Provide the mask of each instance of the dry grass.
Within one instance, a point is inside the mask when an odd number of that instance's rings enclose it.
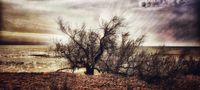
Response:
[[[149,90],[154,87],[151,86],[151,88],[143,81],[139,80],[135,77],[131,77],[127,78],[118,76],[110,75],[102,74],[104,75],[95,75],[91,76],[83,75],[79,75],[67,73],[63,73],[59,72],[61,73],[0,73],[0,90],[67,90],[71,89],[76,90],[84,90],[88,89],[103,90],[127,90],[128,87],[131,90]]]
[[[81,75],[66,73],[61,72],[57,73],[0,73],[0,90],[199,90],[200,88],[200,77],[192,75],[180,76],[166,80],[161,81],[154,84],[148,84],[134,76],[130,77],[124,77],[113,75],[108,74],[96,75],[89,76],[85,75]]]

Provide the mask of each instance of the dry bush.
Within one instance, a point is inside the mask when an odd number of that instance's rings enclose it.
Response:
[[[99,64],[100,70],[103,72],[118,74],[127,76],[128,75],[132,75],[132,72],[134,68],[138,67],[142,60],[137,61],[139,60],[134,59],[136,55],[137,56],[138,56],[139,50],[139,48],[144,39],[144,36],[140,37],[135,40],[131,40],[128,38],[129,34],[128,33],[124,33],[123,35],[122,33],[122,40],[119,46],[117,47],[108,49],[105,53],[106,54],[101,60]]]
[[[175,78],[180,75],[200,75],[200,69],[199,71],[200,65],[200,60],[195,61],[195,59],[191,56],[185,55],[187,54],[182,54],[178,57],[175,56],[165,55],[165,47],[161,47],[158,51],[157,53],[152,54],[148,54],[144,52],[141,53],[137,56],[135,56],[134,60],[138,62],[132,62],[134,63],[138,63],[139,60],[140,62],[137,68],[132,69],[133,75],[137,75],[138,76],[142,79],[146,81],[151,83],[154,82],[158,82],[163,80],[167,80],[171,78]],[[189,56],[189,60],[188,58]]]
[[[99,72],[117,74],[115,75],[131,76],[135,75],[140,77],[140,78],[149,82],[153,82],[156,81],[170,78],[180,74],[193,73],[199,70],[195,67],[199,67],[199,64],[191,64],[194,62],[187,62],[183,56],[178,58],[163,54],[166,52],[164,47],[160,48],[158,52],[152,54],[148,53],[140,48],[140,47],[144,40],[144,36],[139,37],[135,40],[129,38],[129,33],[124,33],[119,36],[117,35],[117,31],[124,26],[122,18],[115,16],[108,22],[103,23],[99,30],[102,30],[102,33],[98,33],[94,31],[90,31],[86,30],[86,26],[84,25],[80,28],[76,28],[74,29],[70,26],[64,25],[62,20],[59,20],[58,23],[60,27],[60,30],[70,38],[70,42],[66,44],[56,43],[56,52],[67,59],[71,69],[82,68],[86,68],[85,74],[89,75],[93,75],[96,68]],[[117,44],[117,42],[121,37],[121,42]],[[194,69],[195,71],[190,72]],[[64,69],[59,69],[62,70]]]
[[[143,43],[144,37],[143,35],[135,40],[131,40],[129,37],[129,33],[122,33],[120,37],[117,33],[117,32],[120,28],[124,27],[124,19],[116,16],[114,16],[110,21],[106,22],[104,22],[100,28],[103,32],[102,34],[97,32],[91,31],[86,30],[86,26],[84,25],[80,28],[76,28],[74,29],[69,26],[67,26],[63,25],[63,21],[61,20],[60,19],[58,23],[60,27],[60,30],[64,33],[69,37],[71,41],[69,43],[65,44],[60,43],[56,43],[56,49],[55,51],[57,52],[68,60],[70,67],[70,69],[81,68],[86,68],[86,72],[85,73],[89,75],[93,75],[95,69],[99,71],[100,72],[104,72],[117,74],[124,75],[130,75],[133,73],[130,71],[139,66],[134,64],[135,60],[134,57],[140,55],[138,47]],[[121,40],[121,43],[117,43],[118,40]],[[64,69],[59,69],[62,70]]]
[[[200,65],[200,61],[195,61],[195,59],[190,56],[188,60],[188,55],[182,53],[179,57],[175,56],[166,55],[166,48],[164,47],[159,48],[157,52],[152,54],[153,53],[147,53],[147,51],[141,50],[140,49],[140,45],[135,42],[131,44],[131,42],[130,41],[126,41],[122,39],[122,42],[119,48],[118,47],[115,51],[111,51],[105,59],[104,57],[101,64],[100,62],[101,67],[101,71],[108,73],[112,73],[125,76],[137,76],[141,79],[146,81],[150,83],[162,81],[160,80],[166,80],[170,78],[173,78],[179,75],[188,75],[186,74],[200,75],[200,69],[199,71]],[[138,43],[142,42],[142,38],[138,38],[140,39]]]
[[[121,75],[126,76],[138,76],[139,78],[144,80],[148,82],[155,82],[161,80],[170,78],[180,74],[185,74],[188,70],[188,66],[185,62],[184,60],[180,60],[180,57],[177,61],[175,57],[171,56],[164,55],[165,51],[165,48],[160,48],[158,52],[151,54],[150,54],[145,51],[140,50],[138,45],[131,44],[132,45],[130,48],[129,44],[123,43],[119,49],[117,53],[117,51],[115,51],[104,60],[102,60],[103,62],[99,65],[104,65],[102,66],[101,66],[101,70],[108,73],[112,73]],[[116,53],[116,55],[113,55],[113,53]],[[139,39],[142,40],[142,38]],[[128,48],[126,46],[127,44]]]
[[[186,71],[185,74],[199,75],[200,75],[200,68],[199,70],[200,66],[200,60],[196,60],[191,56],[190,55],[188,61],[185,56],[185,58],[181,58],[181,59],[184,63],[184,65],[188,68],[184,71]]]
[[[184,62],[180,60],[176,60],[176,58],[172,56],[168,56],[163,54],[163,50],[161,49],[159,52],[151,55],[143,55],[143,63],[136,69],[137,71],[136,75],[137,74],[142,79],[147,81],[148,82],[156,82],[160,80],[167,79],[173,77],[177,76],[176,75],[185,73],[187,69],[187,67],[184,63]]]
[[[69,37],[71,41],[65,45],[58,43],[56,45],[56,51],[60,54],[67,59],[70,65],[70,68],[74,69],[77,68],[86,68],[86,72],[85,73],[89,75],[93,75],[95,69],[100,70],[97,68],[97,64],[101,59],[104,54],[105,51],[109,49],[115,49],[116,45],[116,39],[117,35],[116,32],[117,32],[119,28],[123,27],[123,19],[116,16],[115,16],[108,22],[103,23],[101,27],[99,29],[103,31],[103,35],[94,31],[86,31],[86,26],[84,25],[80,28],[76,28],[74,29],[68,25],[69,26],[65,26],[62,21],[61,18],[58,22],[59,26],[60,26],[60,30],[64,33]]]

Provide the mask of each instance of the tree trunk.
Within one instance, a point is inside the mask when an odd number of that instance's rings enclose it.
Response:
[[[89,66],[88,67],[87,65],[85,74],[88,75],[94,75],[94,68],[93,68]]]

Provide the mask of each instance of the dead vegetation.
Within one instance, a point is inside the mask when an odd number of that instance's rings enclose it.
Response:
[[[129,40],[128,35],[129,37],[129,33],[125,33],[121,34],[121,41],[122,41],[119,45],[117,42],[119,35],[117,35],[118,30],[124,27],[124,19],[116,16],[115,16],[110,20],[111,21],[105,22],[100,26],[100,31],[101,29],[102,33],[98,33],[94,31],[86,31],[86,26],[84,25],[80,28],[76,28],[74,29],[69,26],[70,25],[66,26],[64,25],[62,20],[59,20],[58,23],[60,27],[60,30],[69,37],[71,41],[65,45],[61,43],[56,43],[56,49],[55,51],[59,53],[62,56],[66,58],[66,59],[69,63],[71,69],[80,68],[86,68],[86,72],[84,72],[88,75],[93,75],[95,69],[99,71],[100,72],[104,72],[121,73],[121,68],[127,68],[122,65],[127,64],[130,62],[130,58],[137,52],[136,50],[141,43],[143,42],[144,36],[140,37],[135,40]],[[110,64],[112,63],[113,67]],[[113,68],[108,68],[108,67],[112,67]]]
[[[67,35],[71,41],[66,44],[59,43],[61,42],[56,43],[56,47],[55,51],[63,57],[69,62],[70,67],[66,69],[86,68],[85,74],[89,75],[93,75],[95,69],[102,73],[108,73],[125,76],[138,76],[142,79],[147,81],[158,80],[165,78],[173,77],[179,74],[183,74],[191,72],[194,74],[192,70],[199,71],[193,67],[199,67],[198,61],[196,62],[197,64],[192,64],[194,60],[190,58],[189,62],[186,60],[184,52],[180,57],[175,57],[163,54],[167,51],[165,51],[165,47],[161,47],[157,52],[153,53],[149,53],[148,51],[142,50],[140,48],[144,40],[144,35],[134,40],[129,38],[129,33],[116,34],[118,31],[124,27],[125,27],[124,23],[124,19],[116,16],[114,16],[111,20],[102,24],[99,29],[103,33],[98,33],[94,31],[90,30],[90,31],[86,30],[86,25],[84,25],[80,28],[73,28],[68,25],[64,25],[61,18],[58,22],[60,29],[63,33]],[[120,43],[117,41],[121,41]],[[192,65],[197,65],[193,66]],[[62,70],[64,69],[59,69]]]
[[[150,84],[143,81],[139,79],[135,76],[129,77],[124,77],[116,75],[107,74],[97,75],[80,75],[63,72],[49,73],[7,73],[3,72],[5,73],[0,73],[0,90],[89,90],[87,89],[96,90],[181,90],[199,90],[200,86],[200,78],[199,76],[191,75],[181,75],[174,78],[166,79],[168,80],[163,80],[154,84]]]
[[[69,26],[63,25],[63,21],[60,19],[58,23],[60,27],[60,30],[64,33],[69,37],[71,41],[69,43],[65,44],[60,43],[56,43],[56,47],[55,51],[63,57],[69,62],[70,68],[66,68],[69,69],[82,68],[86,68],[85,75],[93,75],[95,69],[102,73],[108,74],[112,74],[118,76],[125,76],[124,78],[134,77],[138,77],[138,79],[143,80],[148,83],[155,84],[159,82],[161,83],[164,82],[163,85],[168,85],[167,82],[175,82],[177,76],[194,75],[200,75],[200,71],[198,69],[200,66],[200,60],[196,60],[191,57],[188,60],[187,56],[184,52],[178,57],[170,56],[165,54],[165,47],[161,47],[158,51],[154,53],[150,53],[147,51],[141,50],[140,47],[144,40],[144,35],[134,40],[129,38],[129,33],[122,33],[121,36],[117,35],[117,32],[119,29],[124,27],[122,18],[115,16],[109,22],[104,22],[100,28],[103,32],[103,34],[92,31],[86,31],[86,26],[84,25],[80,28],[76,28],[74,29]],[[120,37],[121,42],[117,43],[118,37]],[[170,86],[170,88],[174,85]],[[60,69],[58,70],[64,70]]]
[[[69,90],[74,89],[72,90],[94,89],[98,89],[111,90],[109,89],[125,90],[129,87],[132,90],[132,89],[137,90],[143,89],[144,90],[148,90],[154,87],[150,87],[143,81],[139,80],[135,77],[131,77],[128,79],[124,77],[112,75],[105,74],[99,75],[90,76],[82,75],[75,75],[75,74],[56,72],[58,73],[1,73],[0,76],[1,77],[0,80],[0,89],[6,90],[10,89],[25,90]]]

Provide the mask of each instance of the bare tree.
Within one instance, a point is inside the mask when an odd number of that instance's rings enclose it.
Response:
[[[123,27],[123,19],[116,16],[115,16],[108,22],[103,23],[103,24],[100,29],[103,30],[103,34],[101,37],[101,34],[93,31],[86,31],[85,29],[85,25],[84,25],[80,28],[76,28],[74,29],[69,26],[70,25],[66,26],[64,25],[62,20],[60,19],[58,22],[59,26],[61,31],[67,35],[70,39],[71,41],[67,44],[65,45],[57,44],[57,51],[68,60],[71,68],[79,68],[83,67],[86,68],[86,72],[84,72],[88,75],[93,75],[95,69],[100,70],[97,68],[97,64],[101,59],[101,58],[104,54],[104,52],[112,47],[114,49],[115,46],[116,48],[116,34],[117,30],[121,27]]]
[[[142,47],[140,47],[144,40],[144,35],[134,40],[129,38],[129,33],[122,33],[120,37],[117,32],[120,28],[124,27],[123,23],[123,19],[115,16],[108,22],[103,23],[99,30],[102,30],[103,33],[98,33],[94,31],[90,31],[86,30],[86,26],[84,25],[80,28],[72,28],[68,25],[64,25],[62,19],[59,20],[58,23],[60,27],[60,30],[70,38],[70,40],[67,44],[57,43],[56,46],[56,50],[61,56],[65,57],[69,64],[70,69],[81,68],[86,68],[85,74],[89,75],[93,75],[95,69],[101,72],[109,73],[128,76],[134,75],[139,76],[142,80],[153,81],[158,80],[175,76],[179,74],[184,74],[187,70],[190,65],[185,62],[184,58],[177,58],[170,56],[165,55],[165,48],[157,49],[160,50],[156,53],[148,53],[148,51],[142,50]],[[120,38],[121,42],[117,42]],[[199,64],[195,66],[199,67]],[[61,70],[63,69],[58,69]]]

